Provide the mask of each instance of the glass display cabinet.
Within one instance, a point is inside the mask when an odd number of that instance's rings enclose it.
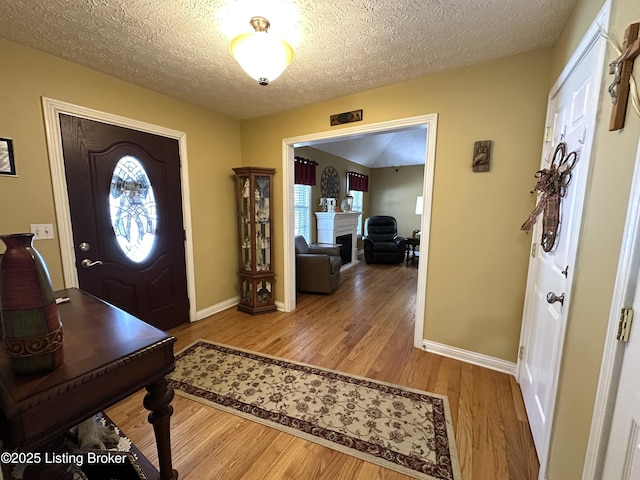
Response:
[[[236,180],[239,265],[240,295],[238,310],[252,314],[268,312],[276,310],[273,294],[274,278],[272,251],[272,229],[271,194],[275,169],[271,168],[249,167],[239,167],[233,169],[236,175]]]

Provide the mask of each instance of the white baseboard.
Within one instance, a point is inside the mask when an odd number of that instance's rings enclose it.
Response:
[[[516,367],[515,363],[478,353],[427,340],[422,340],[422,349],[428,352],[437,354],[497,371],[515,376]]]
[[[354,260],[356,261],[351,261],[351,262],[341,267],[340,271],[343,272],[349,269],[354,267],[360,263],[360,260]]]
[[[198,310],[196,314],[196,321],[197,321],[236,305],[239,303],[240,298],[241,297],[237,296],[232,298],[211,306],[206,308],[202,310]]]
[[[207,317],[220,312],[234,306],[238,305],[240,300],[240,296],[237,296],[232,298],[198,311],[197,310],[196,317],[196,321],[200,320]],[[275,302],[276,306],[279,311],[284,311],[284,303],[280,302]]]

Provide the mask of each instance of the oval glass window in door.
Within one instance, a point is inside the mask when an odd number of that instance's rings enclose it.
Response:
[[[116,163],[112,176],[109,197],[110,219],[116,239],[121,250],[131,261],[139,263],[148,258],[152,250],[156,234],[157,220],[157,213],[153,188],[142,163],[136,158],[132,156],[124,156]]]

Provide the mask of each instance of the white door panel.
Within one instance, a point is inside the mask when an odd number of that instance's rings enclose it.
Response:
[[[581,220],[584,195],[589,168],[590,147],[597,108],[597,91],[594,87],[600,76],[596,61],[602,50],[595,47],[597,42],[591,45],[563,82],[549,98],[547,114],[547,136],[543,149],[540,169],[546,169],[560,160],[553,157],[560,142],[566,143],[566,156],[575,151],[578,155],[565,195],[560,202],[560,222],[553,247],[549,252],[545,252],[540,244],[542,231],[542,215],[538,220],[532,233],[532,257],[530,261],[523,317],[523,331],[521,343],[521,358],[518,369],[518,378],[522,391],[536,449],[541,462],[541,476],[545,469],[544,463],[548,449],[563,344],[571,293],[571,286]],[[550,293],[564,301],[548,299]]]

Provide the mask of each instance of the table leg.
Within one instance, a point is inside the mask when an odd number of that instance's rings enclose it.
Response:
[[[170,404],[174,396],[173,388],[169,384],[165,377],[145,387],[148,393],[145,395],[143,403],[146,409],[151,411],[147,419],[153,426],[155,434],[158,456],[160,475],[160,480],[177,480],[178,476],[178,472],[172,468],[170,429],[170,418],[173,412],[173,408]]]

